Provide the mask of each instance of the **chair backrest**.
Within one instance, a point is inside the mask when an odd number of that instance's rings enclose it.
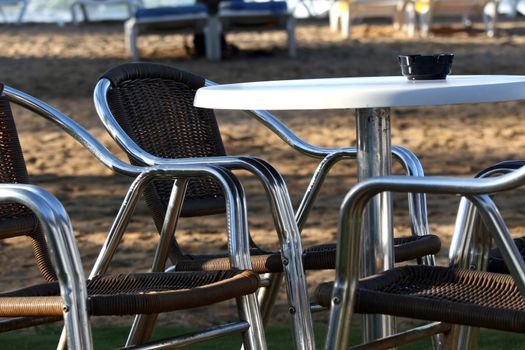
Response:
[[[110,80],[111,86],[106,97],[109,108],[120,126],[137,145],[150,154],[164,158],[186,158],[210,156],[222,156],[226,154],[216,119],[212,110],[193,107],[193,102],[196,90],[205,84],[204,78],[168,66],[149,63],[131,63],[112,68],[101,77]],[[222,191],[218,184],[209,178],[190,180],[182,209],[181,216],[198,216],[225,212],[225,203]],[[155,181],[146,190],[145,197],[159,231],[162,225],[173,183],[169,181]],[[131,155],[129,160],[137,164]]]
[[[2,239],[25,235],[30,237],[37,264],[44,278],[48,281],[55,281],[56,277],[51,264],[45,240],[39,226],[36,216],[28,209],[22,205],[11,203],[2,203],[0,206],[0,239]],[[29,183],[29,178],[11,109],[9,100],[3,93],[3,85],[0,83],[0,183]]]

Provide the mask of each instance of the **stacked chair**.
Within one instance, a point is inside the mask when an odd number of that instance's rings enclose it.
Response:
[[[242,169],[257,173],[263,168],[256,169],[252,166],[263,162],[250,157],[236,157],[226,156],[213,111],[194,107],[193,102],[196,89],[214,83],[198,76],[167,66],[149,63],[133,63],[114,67],[103,75],[96,86],[94,95],[97,111],[110,134],[127,153],[133,164],[154,166],[174,164],[184,161],[198,161],[200,157],[206,157],[207,161],[233,169]],[[268,320],[273,301],[280,286],[281,274],[284,273],[287,285],[289,309],[294,327],[296,348],[314,348],[311,319],[303,269],[334,269],[336,245],[326,244],[309,248],[302,251],[299,231],[303,226],[329,169],[339,160],[355,158],[355,149],[326,149],[312,146],[297,138],[277,119],[266,111],[248,111],[257,119],[296,149],[308,155],[322,160],[294,217],[289,200],[276,211],[272,210],[281,246],[281,252],[266,251],[250,240],[252,268],[259,273],[271,273],[270,284],[264,291],[260,300],[264,321]],[[440,241],[434,236],[429,235],[426,223],[426,200],[424,196],[411,195],[410,199],[415,236],[396,239],[396,261],[403,261],[433,254],[440,250]],[[224,208],[223,197],[217,192],[215,183],[209,179],[189,182],[186,193],[179,192],[184,202],[180,212],[180,216],[199,216],[222,212]],[[207,271],[228,268],[230,263],[225,256],[216,254],[186,255],[175,240],[171,244],[171,259],[174,265],[170,269],[178,271]],[[155,181],[146,191],[145,198],[157,226],[160,231],[167,210],[173,182]],[[403,163],[409,174],[419,175],[423,172],[417,159],[405,149],[394,147],[394,157]],[[147,339],[153,318],[142,317],[137,320],[135,329],[139,339]],[[290,217],[294,223],[283,228],[281,216]],[[283,180],[273,171],[277,183]]]
[[[8,87],[0,86],[1,170],[0,201],[1,230],[0,240],[26,235],[32,242],[36,262],[42,274],[43,283],[17,290],[0,292],[0,331],[8,331],[64,319],[66,328],[60,347],[67,345],[72,349],[92,349],[92,344],[88,316],[148,314],[193,308],[231,299],[237,299],[239,321],[181,337],[152,342],[146,345],[157,348],[180,346],[233,333],[243,333],[245,347],[252,349],[264,349],[266,345],[255,294],[260,284],[260,277],[250,269],[249,249],[243,190],[236,178],[226,169],[197,162],[184,165],[149,167],[132,166],[119,160],[78,124],[50,106],[24,93]],[[9,102],[14,102],[42,116],[62,128],[89,150],[104,164],[116,172],[136,178],[128,192],[95,267],[86,282],[69,219],[61,204],[49,193],[35,186],[27,185],[27,173]],[[189,272],[163,272],[167,254],[166,248],[171,236],[172,215],[177,203],[171,200],[151,273],[132,273],[109,275],[106,271],[143,189],[154,179],[176,179],[179,186],[190,178],[198,178],[204,175],[213,177],[224,192],[228,222],[230,262],[231,267],[224,270]]]

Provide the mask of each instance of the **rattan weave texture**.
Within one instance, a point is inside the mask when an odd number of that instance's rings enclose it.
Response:
[[[196,90],[205,85],[205,79],[169,66],[149,63],[122,64],[109,70],[101,77],[111,80],[112,86],[107,97],[109,106],[117,121],[126,133],[141,147],[148,152],[158,157],[169,158],[209,156],[220,156],[225,155],[224,147],[213,111],[194,107],[193,102]],[[182,211],[182,216],[191,216],[209,214],[225,210],[222,193],[216,184],[211,181],[200,181],[191,184]],[[172,184],[168,182],[156,182],[154,188],[150,187],[145,196],[159,233],[163,223]],[[177,270],[182,271],[217,270],[230,268],[229,260],[224,254],[223,255],[189,256],[177,263]],[[335,265],[335,245],[323,245],[305,249],[303,261],[306,269],[333,269]],[[405,247],[396,247],[396,256],[402,261],[438,252],[440,247],[439,239],[433,235],[420,240],[409,238],[412,242]],[[278,272],[283,270],[280,253],[268,252],[256,247],[252,241],[252,262],[254,270],[258,272]]]
[[[521,297],[518,288],[510,275],[442,267],[420,266],[404,266],[387,271],[383,273],[366,278],[360,281],[357,293],[355,311],[359,313],[378,313],[418,319],[438,321],[517,332],[525,332],[525,299]],[[321,305],[330,306],[333,283],[326,283],[319,286],[316,292],[317,300]]]
[[[91,315],[126,315],[159,313],[202,306],[234,298],[255,292],[259,286],[260,281],[258,275],[251,271],[228,270],[219,271],[133,274],[105,275],[96,277],[88,282],[88,307]],[[23,316],[61,316],[63,307],[57,283],[50,283],[31,287],[8,293],[0,294],[0,317]]]
[[[33,213],[23,206],[15,203],[2,203],[0,206],[0,239],[24,235],[29,236],[32,242],[32,246],[39,270],[46,281],[56,281],[56,276],[52,267],[43,235],[40,230],[37,220]],[[29,178],[18,136],[9,101],[6,96],[2,94],[2,90],[0,90],[0,183],[29,183]]]
[[[438,237],[433,235],[418,237],[407,237],[395,238],[395,261],[400,262],[415,259],[425,255],[438,253],[441,247],[441,243]],[[306,270],[335,269],[336,244],[323,244],[309,247],[303,251],[303,265]],[[187,256],[187,258],[178,262],[175,270],[182,271],[217,270],[231,268],[227,256],[215,255],[198,255],[196,256]],[[251,250],[253,270],[260,273],[275,272],[283,272],[280,252],[268,252],[258,248],[254,248]]]
[[[140,79],[121,81],[118,86],[113,86],[108,95],[109,105],[117,121],[128,135],[144,150],[156,156],[164,158],[186,158],[210,156],[223,156],[225,152],[216,120],[212,110],[202,109],[193,107],[193,100],[196,90],[189,87],[183,83],[166,78],[144,78]],[[225,212],[225,205],[222,190],[216,182],[209,178],[190,181],[181,216],[192,216],[213,214]],[[172,181],[155,181],[154,185],[149,187],[146,193],[146,199],[150,208],[154,213],[157,222],[162,222],[172,188]]]

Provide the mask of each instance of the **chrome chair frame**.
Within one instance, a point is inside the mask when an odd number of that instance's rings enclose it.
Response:
[[[356,147],[330,148],[315,146],[301,139],[295,134],[282,122],[275,116],[265,110],[247,110],[246,113],[257,120],[273,132],[294,150],[312,158],[321,159],[314,173],[296,212],[296,219],[299,229],[302,230],[312,208],[323,183],[331,168],[338,162],[345,159],[357,159],[357,151]],[[408,193],[408,202],[411,231],[414,236],[421,236],[430,234],[428,219],[426,193]],[[407,176],[424,176],[424,171],[421,163],[415,154],[401,146],[392,146],[392,157],[403,166]],[[270,277],[270,286],[260,290],[259,299],[262,312],[263,322],[267,323],[282,280],[281,274],[274,273]],[[444,339],[437,331],[432,340],[434,349],[440,349]],[[419,262],[426,265],[432,266],[436,265],[435,256],[424,256]],[[316,312],[325,310],[323,306],[311,304],[311,311]],[[216,85],[216,83],[206,80],[206,86]]]
[[[154,156],[144,151],[124,132],[116,121],[108,106],[106,99],[106,94],[110,87],[110,82],[106,79],[101,79],[95,88],[94,95],[95,106],[100,118],[115,141],[138,161],[149,166],[157,166],[177,164],[191,165],[206,162],[206,164],[213,165],[229,169],[240,169],[248,171],[255,175],[262,184],[270,200],[270,207],[281,245],[281,253],[284,271],[286,277],[289,307],[289,312],[292,317],[294,333],[294,339],[297,349],[315,349],[312,318],[309,310],[310,306],[305,275],[302,263],[302,248],[299,229],[295,220],[293,209],[286,185],[281,175],[268,163],[255,157],[214,157],[183,159],[167,159]],[[180,192],[182,198],[184,193]]]
[[[115,156],[95,138],[80,125],[54,108],[31,96],[8,86],[4,86],[4,92],[10,101],[30,110],[50,121],[65,131],[87,149],[103,164],[117,173],[135,178],[121,206],[90,276],[95,276],[105,272],[128,223],[142,191],[148,183],[154,179],[177,179],[177,185],[172,193],[160,242],[154,258],[154,267],[162,268],[166,260],[166,248],[174,222],[181,203],[175,200],[184,192],[185,182],[188,178],[204,176],[210,176],[216,179],[225,193],[228,234],[228,245],[232,267],[243,269],[251,269],[248,226],[244,192],[242,186],[234,175],[223,167],[209,163],[205,157],[198,161],[163,164],[152,166],[134,166],[124,162]],[[219,335],[245,331],[244,346],[248,349],[266,349],[266,342],[256,297],[252,294],[238,299],[241,322],[210,331],[204,331],[191,336],[191,343],[201,340],[210,339]],[[59,280],[71,276],[82,277],[82,282],[75,280],[74,286],[85,290],[68,289],[74,292],[64,292],[64,297],[82,299],[72,306],[74,310],[67,314],[66,331],[63,335],[59,347],[64,347],[66,343],[73,349],[92,349],[86,305],[87,295],[83,273],[75,275],[69,270],[65,274],[59,271]],[[286,201],[286,188],[274,182],[273,173],[269,171],[266,165],[254,162],[253,168],[261,170],[258,175],[276,201]],[[171,339],[147,345],[159,349],[189,343],[187,338],[181,340]],[[81,267],[79,258],[70,262],[71,269]],[[53,248],[59,252],[63,252],[65,248]],[[29,203],[28,208],[34,208]],[[47,217],[42,217],[42,223]]]
[[[512,189],[525,184],[525,166],[511,173],[492,178],[470,179],[465,179],[441,177],[412,177],[392,176],[369,179],[358,184],[349,191],[341,207],[340,213],[338,239],[338,252],[336,262],[336,278],[333,291],[329,324],[325,345],[325,349],[347,349],[351,330],[351,321],[353,314],[353,308],[359,275],[359,261],[362,215],[367,202],[375,195],[384,191],[395,192],[412,192],[450,194],[461,194],[474,204],[493,237],[522,295],[525,296],[525,263],[521,257],[497,208],[488,194]]]
[[[39,222],[49,247],[51,261],[57,273],[57,278],[63,303],[64,322],[68,341],[72,349],[92,349],[91,334],[88,321],[87,306],[87,289],[83,270],[70,219],[62,204],[52,195],[44,189],[33,185],[19,184],[0,184],[0,202],[5,202],[22,204],[33,211]]]
[[[453,232],[451,244],[449,251],[449,264],[472,270],[481,271],[486,271],[492,244],[491,236],[482,222],[475,205],[466,197],[462,197],[460,201]],[[476,175],[476,178],[487,178],[492,176],[506,174],[515,171],[525,164],[525,161],[503,161],[483,170]],[[453,333],[457,338],[455,341],[459,348],[471,348],[471,344],[475,344],[479,335],[479,328],[463,326],[455,326]]]
[[[272,213],[281,245],[282,256],[289,300],[289,311],[293,318],[295,344],[297,349],[315,348],[314,338],[305,277],[301,259],[302,251],[300,231],[303,227],[310,212],[323,182],[332,166],[342,159],[355,159],[357,154],[356,148],[324,148],[311,145],[298,137],[278,119],[267,111],[246,111],[275,133],[293,148],[310,157],[322,159],[313,176],[295,216],[283,178],[268,163],[253,157],[206,157],[208,164],[213,164],[232,169],[243,169],[251,172],[261,179],[261,174],[273,179],[275,186],[285,191],[275,196],[269,191],[267,184],[263,183],[267,192],[272,199]],[[97,84],[94,91],[94,101],[97,112],[110,135],[124,150],[142,164],[153,166],[164,164],[201,162],[203,158],[189,159],[169,159],[157,157],[146,152],[135,143],[122,129],[111,112],[107,100],[107,94],[112,85],[108,79],[101,79]],[[413,235],[429,235],[425,194],[409,194],[409,206]],[[283,274],[272,274],[270,286],[259,297],[264,322],[268,320]],[[417,157],[407,149],[400,147],[393,147],[394,157],[401,162],[409,175],[423,176],[423,169]],[[141,320],[142,325],[134,327],[138,333],[147,334],[141,329],[149,329],[148,322]],[[424,258],[425,263],[434,265],[434,256]],[[205,86],[216,85],[213,82],[206,80]],[[133,339],[141,338],[138,334]]]

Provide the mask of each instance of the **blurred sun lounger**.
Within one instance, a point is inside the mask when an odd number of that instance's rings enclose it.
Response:
[[[338,0],[333,2],[330,10],[329,17],[330,27],[332,32],[337,32],[340,23],[342,37],[347,39],[350,35],[350,26],[353,19],[358,18],[378,18],[383,17],[392,18],[393,23],[396,28],[400,28],[402,25],[404,11],[407,0]]]
[[[119,6],[123,5],[127,6],[128,12],[128,17],[131,17],[134,12],[136,8],[142,7],[142,0],[76,0],[71,3],[70,9],[73,23],[78,24],[79,22],[77,15],[77,8],[79,9],[82,15],[84,21],[89,21],[87,6],[108,5],[115,5]]]
[[[414,16],[412,20],[412,25],[416,26],[416,15],[419,20],[419,26],[420,32],[423,37],[427,36],[434,20],[438,17],[457,17],[461,18],[463,23],[467,26],[471,25],[471,19],[475,17],[482,17],[487,36],[491,37],[495,35],[498,12],[497,9],[499,0],[414,0],[415,7]]]
[[[25,13],[27,8],[28,2],[27,0],[0,0],[0,17],[6,22],[8,21],[6,16],[4,12],[3,11],[2,7],[7,6],[18,6],[20,7],[20,11],[15,24],[19,25],[22,23],[23,19]]]

